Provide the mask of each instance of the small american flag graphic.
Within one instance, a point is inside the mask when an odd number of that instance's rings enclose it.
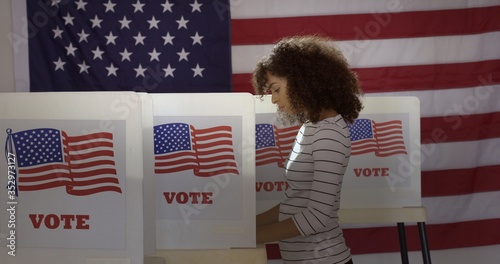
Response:
[[[10,134],[8,140],[12,140],[17,158],[17,162],[19,178],[19,191],[36,191],[64,187],[68,194],[82,196],[103,192],[122,192],[115,167],[113,143],[113,134],[106,132],[87,134],[75,136],[69,136],[65,131],[52,128],[37,128]]]
[[[284,163],[292,149],[298,131],[301,126],[293,126],[281,128],[271,124],[256,124],[256,166],[260,166],[266,164],[277,163],[278,167],[282,168],[284,167]]]
[[[385,157],[400,154],[407,154],[402,131],[402,122],[399,120],[395,120],[384,122],[378,122],[368,119],[358,119],[349,127],[352,144],[352,155],[359,155],[369,153],[373,153],[379,157]]]
[[[232,130],[231,126],[218,126],[201,129],[196,128],[192,125],[185,123],[170,123],[154,126],[154,133],[155,174],[165,174],[188,170],[193,170],[194,175],[202,177],[208,177],[228,173],[239,175],[239,173],[235,159],[233,147]]]

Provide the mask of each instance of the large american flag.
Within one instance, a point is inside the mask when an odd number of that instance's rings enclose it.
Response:
[[[417,96],[421,103],[421,134],[422,204],[428,209],[427,231],[431,250],[481,246],[500,244],[500,177],[500,83],[500,18],[500,2],[496,0],[470,1],[434,1],[430,0],[414,1],[409,0],[389,1],[355,0],[348,1],[296,0],[253,0],[249,1],[236,1],[231,10],[232,24],[232,47],[233,91],[252,91],[250,81],[253,68],[260,57],[268,54],[276,40],[285,36],[300,34],[319,34],[333,37],[360,78],[365,96]],[[387,241],[387,234],[398,235],[394,226],[371,228],[347,229],[345,235],[354,253],[399,252],[397,238],[386,243],[378,243],[374,241]],[[410,250],[420,250],[418,234],[413,226],[408,228],[408,246]]]
[[[13,133],[11,139],[14,144],[19,176],[18,180],[19,192],[34,191],[63,187],[68,194],[81,196],[104,192],[122,192],[115,167],[113,143],[113,134],[104,132],[74,136],[68,136],[65,131],[51,128],[37,128]]]
[[[152,92],[203,92],[208,88],[214,92],[227,92],[231,89],[230,28],[229,12],[227,0],[207,1],[198,0],[184,1],[109,0],[94,1],[27,0],[27,11],[30,25],[34,25],[36,32],[29,40],[30,91],[129,91]]]
[[[251,0],[245,1],[231,1],[231,24],[232,92],[251,92],[250,73],[260,57],[268,54],[276,40],[284,36],[300,34],[319,34],[333,37],[360,78],[366,96],[417,96],[421,103],[422,193],[422,202],[428,212],[427,230],[431,250],[500,244],[500,194],[500,62],[500,18],[500,4],[498,0],[464,1],[403,0],[395,1],[353,0],[348,1],[336,0]],[[400,251],[396,240],[386,243],[373,243],[373,241],[386,241],[386,232],[395,233],[394,227],[345,230],[350,245],[355,253]],[[416,230],[409,227],[409,250],[418,250]],[[53,61],[49,61],[39,67],[54,67]],[[204,4],[219,3],[219,1],[197,1]],[[49,27],[48,38],[53,39],[54,34]],[[15,43],[15,48],[23,44],[22,39]],[[27,13],[19,13],[12,17],[23,17]],[[218,90],[207,85],[206,91]],[[101,38],[102,46],[107,42],[107,38]],[[122,65],[120,56],[115,66]],[[159,45],[165,43],[161,38]]]
[[[232,128],[229,126],[219,126],[200,129],[185,123],[168,123],[154,126],[154,138],[155,174],[168,174],[188,170],[192,170],[195,176],[208,177],[227,173],[239,175],[238,167],[234,154],[232,135]]]
[[[353,124],[349,126],[349,128],[351,139],[351,155],[359,155],[369,153],[373,153],[379,157],[385,157],[400,154],[407,154],[404,139],[402,132],[402,123],[400,120],[396,120],[384,122],[378,122],[368,119],[356,119]]]
[[[256,124],[256,166],[261,166],[267,164],[276,163],[279,168],[284,168],[284,163],[292,149],[298,131],[300,126],[278,127],[271,124]]]

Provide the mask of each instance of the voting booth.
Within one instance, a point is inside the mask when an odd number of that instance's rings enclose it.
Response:
[[[154,142],[145,145],[145,156],[154,162],[156,222],[156,249],[226,249],[234,247],[255,247],[255,140],[254,133],[255,117],[253,96],[245,93],[209,93],[207,94],[151,94],[153,105],[153,126]]]
[[[144,112],[151,114],[152,108],[143,107],[141,96],[131,92],[119,93],[27,93],[3,94],[0,98],[0,136],[5,147],[5,157],[0,164],[0,183],[2,187],[0,199],[2,206],[0,224],[1,242],[0,251],[3,260],[13,264],[32,263],[142,263],[144,254],[144,224],[142,186],[143,176],[142,125]]]
[[[349,125],[351,137],[351,157],[342,183],[341,206],[338,219],[344,227],[352,227],[356,224],[397,224],[400,235],[400,244],[403,263],[408,263],[404,226],[405,222],[416,222],[419,226],[425,263],[430,263],[425,231],[426,211],[421,205],[420,150],[420,110],[418,97],[364,97],[363,102],[364,108],[354,123]],[[255,96],[256,110],[256,183],[257,211],[262,212],[279,203],[287,187],[285,180],[283,163],[288,156],[300,126],[296,124],[283,124],[276,114],[277,110],[271,101],[271,96]]]
[[[86,263],[90,264],[119,263],[153,263],[144,256],[163,255],[183,261],[206,250],[212,255],[223,250],[240,250],[235,257],[263,253],[255,244],[255,215],[279,203],[286,188],[283,163],[291,150],[299,124],[281,124],[269,96],[260,97],[244,93],[190,94],[145,94],[126,92],[73,93],[43,93],[3,94],[0,100],[0,135],[5,148],[5,161],[0,163],[2,189],[0,199],[3,206],[0,216],[0,255],[9,257],[9,263]],[[352,149],[350,163],[343,182],[340,222],[344,226],[375,223],[397,224],[399,228],[403,263],[405,259],[404,223],[417,221],[422,238],[425,263],[430,263],[425,233],[426,210],[420,204],[420,150],[419,101],[412,97],[366,97],[364,101],[364,108],[356,122],[351,125]],[[159,257],[157,262],[162,264],[167,257]]]
[[[376,208],[380,207],[393,208],[421,206],[420,181],[420,164],[418,158],[420,154],[420,132],[419,103],[416,97],[368,97],[363,100],[364,107],[358,118],[349,127],[352,142],[350,162],[342,184],[341,208]],[[276,106],[272,104],[270,96],[256,96],[256,166],[257,176],[256,183],[258,211],[262,211],[279,202],[287,186],[285,184],[283,162],[288,156],[300,126],[296,124],[282,124],[276,114]]]

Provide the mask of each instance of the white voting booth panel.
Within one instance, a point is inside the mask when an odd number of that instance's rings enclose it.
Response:
[[[145,146],[147,156],[154,161],[156,221],[156,249],[219,249],[235,247],[255,247],[255,137],[254,132],[255,120],[253,95],[244,93],[226,93],[208,94],[151,94],[153,105],[154,141]]]
[[[349,128],[351,136],[351,155],[349,165],[344,176],[342,187],[341,207],[339,213],[339,221],[344,228],[354,227],[358,224],[371,225],[397,223],[402,263],[408,263],[404,222],[417,222],[424,263],[431,263],[425,228],[427,217],[425,208],[421,207],[420,135],[419,100],[415,97],[365,97],[363,101],[364,108],[357,119]],[[257,211],[262,212],[279,203],[286,188],[282,163],[288,156],[294,136],[299,129],[298,125],[282,125],[276,117],[276,107],[272,105],[270,96],[257,97],[255,98],[256,108],[256,169]]]
[[[5,145],[6,158],[0,162],[0,187],[0,201],[2,205],[0,212],[0,253],[2,262],[15,264],[34,263],[48,264],[61,263],[143,263],[144,248],[142,178],[143,172],[142,130],[143,114],[152,115],[151,102],[148,108],[143,106],[141,96],[130,92],[98,93],[73,93],[5,93],[0,96],[0,137]]]
[[[154,172],[154,161],[144,154],[152,151],[150,142],[153,142],[153,102],[151,96],[146,93],[138,93],[141,99],[142,113],[142,133],[143,173],[142,189],[143,197],[143,207],[144,255],[149,256],[155,254],[156,250],[155,206],[155,194],[153,190],[155,185]],[[132,102],[129,102],[128,107],[132,110],[136,109],[137,105]],[[150,263],[145,261],[145,264],[150,264]]]
[[[364,107],[357,120],[351,128],[352,150],[349,166],[344,177],[342,189],[341,208],[393,208],[421,206],[420,179],[420,134],[419,103],[418,99],[414,97],[365,97],[363,101]],[[286,186],[284,182],[284,169],[280,164],[287,157],[299,126],[281,124],[276,115],[276,106],[272,104],[270,96],[256,96],[256,127],[257,131],[256,140],[257,152],[256,156],[257,164],[256,169],[257,211],[261,212],[271,207],[280,201]],[[268,126],[270,132],[266,132],[265,126]],[[269,143],[269,133],[273,142]],[[266,157],[266,153],[274,157]],[[278,155],[282,159],[275,159]],[[294,130],[286,130],[294,127]]]

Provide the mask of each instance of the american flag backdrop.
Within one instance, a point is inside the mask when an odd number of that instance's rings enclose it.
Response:
[[[252,1],[236,1],[231,9],[232,25],[232,47],[233,91],[251,91],[250,79],[252,70],[259,57],[269,53],[275,41],[284,36],[300,34],[319,34],[333,37],[358,75],[366,96],[417,96],[421,104],[421,139],[422,201],[428,212],[427,231],[431,250],[481,246],[500,244],[500,176],[500,50],[497,45],[500,41],[500,2],[496,0],[472,1],[413,1],[409,0],[387,1],[354,0],[350,1],[292,0],[256,0]],[[399,252],[396,227],[389,226],[345,230],[346,239],[355,254],[389,252]],[[409,250],[419,250],[417,229],[409,225],[407,233]]]
[[[407,154],[407,153],[402,132],[402,123],[400,120],[396,120],[384,122],[378,122],[368,119],[356,119],[354,123],[349,128],[351,139],[351,155],[359,155],[369,153],[373,153],[378,157],[385,157],[400,154]]]
[[[29,22],[36,30],[36,34],[29,39],[30,91],[119,91],[162,92],[203,92],[209,87],[212,92],[229,92],[231,85],[230,52],[230,23],[227,0],[207,1],[156,1],[118,0],[95,1],[27,0],[27,11]]]
[[[349,1],[297,0],[237,0],[227,9],[231,14],[231,52],[232,88],[227,88],[235,92],[251,91],[250,74],[259,57],[269,53],[274,43],[283,36],[302,34],[319,34],[333,37],[360,78],[365,96],[417,96],[421,103],[421,130],[422,202],[428,212],[427,231],[431,250],[500,244],[500,118],[500,18],[500,4],[498,0],[464,1],[401,0],[391,1],[354,0]],[[346,236],[354,253],[363,253],[399,251],[397,240],[386,240],[396,235],[395,227],[345,229]],[[103,37],[93,39],[101,43],[99,50],[86,43],[88,60],[92,61],[113,37],[128,31],[117,22],[114,31],[105,31]],[[72,40],[59,45],[61,61],[68,57],[87,68],[70,53],[78,42],[82,28],[77,28]],[[51,54],[48,50],[53,48],[56,27],[47,27],[46,41],[39,41],[39,56]],[[107,68],[123,67],[130,62],[117,55],[114,61],[101,62],[100,75],[114,77]],[[33,60],[29,59],[39,67],[55,70],[58,57],[40,61]],[[171,68],[175,68],[174,75],[181,70],[174,63],[185,63],[177,53],[182,53],[182,48],[174,50]],[[66,62],[63,66],[66,70],[56,70],[66,76],[69,69],[78,73],[82,68]],[[142,69],[154,58],[148,52],[156,54],[151,50],[144,50]],[[101,13],[111,15],[104,5],[109,1],[87,1],[89,5],[94,2],[101,5]],[[63,17],[68,13],[62,12],[57,24],[60,30],[67,30]],[[409,250],[419,249],[418,239],[408,239]],[[131,46],[146,33],[135,31],[130,41]],[[87,27],[91,29],[96,13],[85,12],[88,16]],[[141,19],[134,17],[149,29],[152,15]],[[126,23],[133,18],[123,14],[115,18]],[[74,1],[66,1],[78,12],[85,13]],[[202,76],[212,76],[206,72],[209,67],[199,61],[200,68],[205,68]],[[416,230],[411,227],[406,236],[417,238]],[[219,87],[206,84],[206,91],[218,91]],[[199,1],[205,7],[220,1]],[[42,79],[40,86],[51,87],[48,80]],[[195,1],[169,1],[175,4],[183,2],[195,5]],[[180,25],[173,21],[174,30],[167,30],[171,35]],[[131,70],[128,81],[139,73]],[[165,39],[160,38],[157,46],[165,45]],[[163,22],[167,15],[154,17]],[[131,67],[140,69],[137,60]],[[189,71],[193,80],[200,77]],[[98,81],[105,84],[103,90],[108,89],[107,81]],[[116,39],[116,46],[125,44]],[[114,1],[117,6],[126,1]],[[123,47],[117,51],[127,54]],[[162,78],[166,83],[171,76]],[[195,63],[187,68],[197,68]],[[104,18],[97,14],[97,21]],[[22,17],[25,13],[13,15]],[[389,241],[380,244],[375,241]],[[181,20],[179,15],[173,20]],[[29,38],[30,43],[37,38]],[[124,72],[118,68],[117,74]],[[141,0],[132,3],[148,2]],[[173,89],[184,89],[180,86]]]
[[[290,152],[295,141],[296,136],[300,126],[294,126],[278,128],[277,126],[270,124],[256,124],[256,166],[260,166],[262,165],[276,163],[279,168],[284,168],[284,163]]]
[[[238,166],[235,160],[232,137],[232,130],[230,126],[220,126],[205,128],[196,128],[190,124],[182,123],[170,123],[154,126],[154,138],[155,174],[165,174],[188,170],[192,170],[195,176],[208,177],[228,173],[239,175]]]
[[[27,191],[36,191],[63,187],[69,195],[83,196],[103,192],[122,192],[115,167],[113,141],[113,135],[107,132],[70,136],[65,131],[51,128],[37,128],[13,133],[10,138],[12,140],[17,158],[18,174],[18,184],[20,193]]]

